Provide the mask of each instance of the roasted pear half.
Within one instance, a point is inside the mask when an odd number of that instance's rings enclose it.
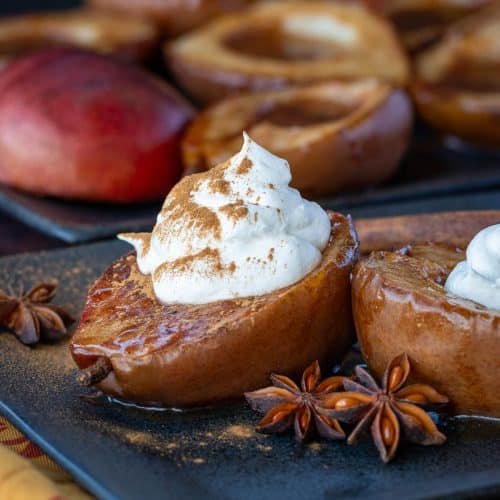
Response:
[[[407,247],[398,252],[375,252],[358,263],[353,274],[352,290],[354,318],[358,336],[364,358],[377,375],[381,375],[388,362],[401,352],[407,352],[412,362],[412,372],[416,380],[432,383],[438,391],[449,396],[456,413],[500,417],[500,399],[498,395],[498,381],[500,377],[500,311],[486,308],[474,302],[448,294],[444,287],[447,276],[455,265],[466,258],[464,252],[443,244],[427,244]]]
[[[144,20],[131,18],[126,16],[93,11],[84,9],[76,9],[67,11],[53,12],[42,12],[17,16],[0,18],[0,67],[6,64],[13,58],[41,48],[57,46],[83,48],[106,55],[110,55],[129,62],[141,62],[149,57],[159,41],[158,32],[154,25]]]
[[[200,113],[192,123],[183,139],[183,157],[186,173],[199,172],[213,167],[229,158],[240,149],[242,131],[246,131],[258,142],[290,162],[294,187],[311,196],[329,195],[346,189],[379,183],[394,173],[408,145],[413,119],[411,103],[405,92],[374,80],[364,80],[356,83],[329,82],[299,88],[249,94],[224,100]]]
[[[463,1],[449,0],[374,0],[367,0],[366,3],[390,18],[395,25],[400,36],[406,48],[411,51],[417,51],[439,40],[449,24],[468,15],[484,6],[489,4],[492,0],[467,0]]]
[[[296,284],[260,297],[215,302],[203,305],[163,305],[156,300],[149,276],[142,275],[137,268],[135,254],[129,254],[116,261],[91,288],[80,324],[71,342],[71,354],[81,369],[108,362],[111,371],[98,385],[104,392],[122,399],[147,404],[158,404],[169,407],[189,407],[207,405],[222,400],[242,397],[244,392],[266,385],[271,372],[297,374],[315,358],[325,365],[340,359],[352,343],[353,334],[349,278],[358,254],[357,236],[349,218],[331,212],[332,232],[330,241],[323,253],[322,261],[316,269]]]
[[[429,124],[445,134],[456,137],[469,143],[497,148],[500,140],[500,70],[500,3],[496,2],[490,7],[450,27],[442,41],[421,54],[416,60],[415,67],[416,76],[412,89],[418,111]]]
[[[165,46],[165,55],[167,63],[180,85],[199,102],[209,102],[243,91],[262,91],[335,79],[343,81],[371,77],[403,86],[407,81],[409,74],[408,62],[390,23],[361,5],[315,1],[300,1],[296,2],[263,2],[243,12],[222,16],[211,23],[181,37]]]

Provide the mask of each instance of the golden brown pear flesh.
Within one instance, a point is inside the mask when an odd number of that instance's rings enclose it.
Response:
[[[150,277],[141,274],[137,268],[135,254],[130,254],[117,260],[91,287],[80,324],[71,342],[71,353],[79,368],[89,367],[100,357],[108,357],[114,370],[98,385],[104,392],[124,400],[170,407],[197,407],[223,400],[241,397],[243,393],[266,385],[272,372],[298,374],[311,362],[317,359],[324,365],[340,360],[352,343],[353,335],[349,279],[354,264],[358,256],[358,240],[350,219],[331,212],[332,234],[320,265],[297,284],[259,297],[215,302],[202,305],[162,305],[155,298]]]
[[[300,1],[296,2],[263,2],[243,12],[222,16],[211,23],[181,37],[165,46],[166,62],[181,87],[195,99],[203,104],[246,91],[262,91],[334,80],[350,81],[371,77],[400,86],[405,85],[409,77],[409,66],[404,52],[390,23],[362,6],[345,2],[331,3],[320,1]]]
[[[375,252],[358,263],[354,270],[352,285],[353,311],[357,333],[363,356],[372,370],[380,376],[391,359],[404,351],[408,354],[412,363],[412,375],[417,381],[431,383],[437,390],[450,398],[455,413],[464,414],[500,417],[500,399],[498,395],[498,382],[500,378],[500,311],[486,308],[472,301],[452,296],[447,293],[444,286],[448,274],[457,263],[465,258],[465,253],[447,245],[428,244],[422,246],[408,247],[401,252]]]

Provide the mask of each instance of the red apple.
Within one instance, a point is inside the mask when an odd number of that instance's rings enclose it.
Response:
[[[91,53],[79,50],[55,48],[41,51],[17,60],[0,73],[0,182],[32,193],[92,201],[121,202],[137,202],[163,198],[178,179],[181,171],[180,148],[180,136],[194,112],[190,105],[165,83],[137,68]]]

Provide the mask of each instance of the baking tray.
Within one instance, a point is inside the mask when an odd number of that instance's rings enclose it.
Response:
[[[68,353],[67,342],[30,348],[19,344],[11,334],[0,334],[0,412],[74,476],[77,481],[99,498],[112,499],[215,498],[219,499],[398,498],[447,498],[494,497],[500,495],[500,422],[488,420],[452,420],[442,423],[449,440],[443,447],[429,448],[412,446],[404,447],[394,462],[384,466],[369,438],[354,448],[339,442],[316,441],[304,446],[297,444],[291,436],[262,436],[252,430],[259,417],[247,409],[244,403],[183,413],[147,411],[83,398],[88,392],[75,384],[76,371]],[[118,241],[87,245],[65,250],[0,258],[0,283],[25,286],[50,277],[59,279],[61,288],[57,298],[76,315],[81,311],[88,286],[111,261],[126,251],[127,246]]]
[[[421,200],[441,197],[500,187],[500,157],[492,154],[473,152],[457,152],[444,148],[439,137],[432,134],[423,126],[419,126],[411,147],[400,169],[393,179],[381,186],[317,200],[325,207],[358,213],[368,217],[372,212],[378,216],[384,213],[394,213],[394,209],[386,205],[415,202],[417,207],[407,209],[411,213],[416,210]],[[0,208],[26,223],[49,235],[70,243],[79,243],[112,237],[119,232],[150,230],[162,203],[119,205],[83,203],[31,196],[6,187],[0,187]]]

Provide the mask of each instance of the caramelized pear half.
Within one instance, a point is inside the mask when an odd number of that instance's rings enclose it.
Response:
[[[412,89],[418,110],[424,119],[432,126],[444,133],[474,144],[498,148],[500,136],[500,46],[498,42],[500,35],[500,3],[495,3],[490,7],[450,27],[442,41],[437,45],[422,53],[416,60],[416,79]]]
[[[9,17],[0,18],[0,66],[7,64],[11,59],[38,49],[57,46],[82,48],[103,54],[110,55],[129,62],[141,62],[149,57],[159,41],[158,34],[156,27],[147,21],[114,14],[110,14],[82,9],[54,12],[45,12]]]
[[[468,0],[464,1],[448,0],[375,0],[374,4],[371,0],[367,0],[368,4],[373,6],[380,12],[389,17],[394,24],[406,48],[411,51],[417,51],[440,39],[449,24],[470,14],[491,2],[491,0]]]
[[[500,377],[500,311],[486,308],[474,302],[448,294],[444,287],[447,276],[458,262],[465,259],[464,252],[450,246],[435,244],[407,247],[401,252],[374,252],[367,258],[358,263],[353,274],[352,291],[354,316],[358,337],[364,358],[375,373],[380,376],[389,361],[402,352],[406,352],[411,359],[413,376],[417,380],[430,383],[440,392],[447,395],[453,404],[455,413],[500,417],[500,399],[498,395],[498,381]]]
[[[241,148],[241,131],[246,131],[260,144],[289,161],[292,173],[292,185],[307,195],[316,196],[327,195],[351,188],[374,184],[388,178],[396,169],[402,156],[407,148],[412,127],[412,108],[408,97],[403,91],[371,79],[352,83],[330,82],[299,88],[249,94],[224,100],[200,113],[192,123],[183,139],[183,155],[185,174],[209,169],[228,159]]]
[[[332,227],[331,238],[319,266],[295,285],[259,297],[222,301],[200,305],[162,305],[155,299],[150,277],[139,273],[134,253],[127,255],[115,262],[91,288],[80,324],[71,342],[71,353],[79,368],[91,367],[100,357],[109,359],[113,371],[98,385],[104,392],[125,400],[171,407],[191,407],[211,404],[223,400],[242,397],[243,393],[266,385],[271,372],[297,374],[316,358],[324,365],[340,360],[353,341],[349,275],[358,256],[357,236],[349,218],[330,212]]]
[[[335,79],[344,81],[372,77],[401,86],[407,82],[409,70],[406,57],[390,23],[360,5],[314,1],[293,2],[263,2],[243,12],[222,16],[211,23],[179,38],[165,47],[165,54],[168,65],[181,86],[199,102],[209,102],[243,91],[262,91]]]

